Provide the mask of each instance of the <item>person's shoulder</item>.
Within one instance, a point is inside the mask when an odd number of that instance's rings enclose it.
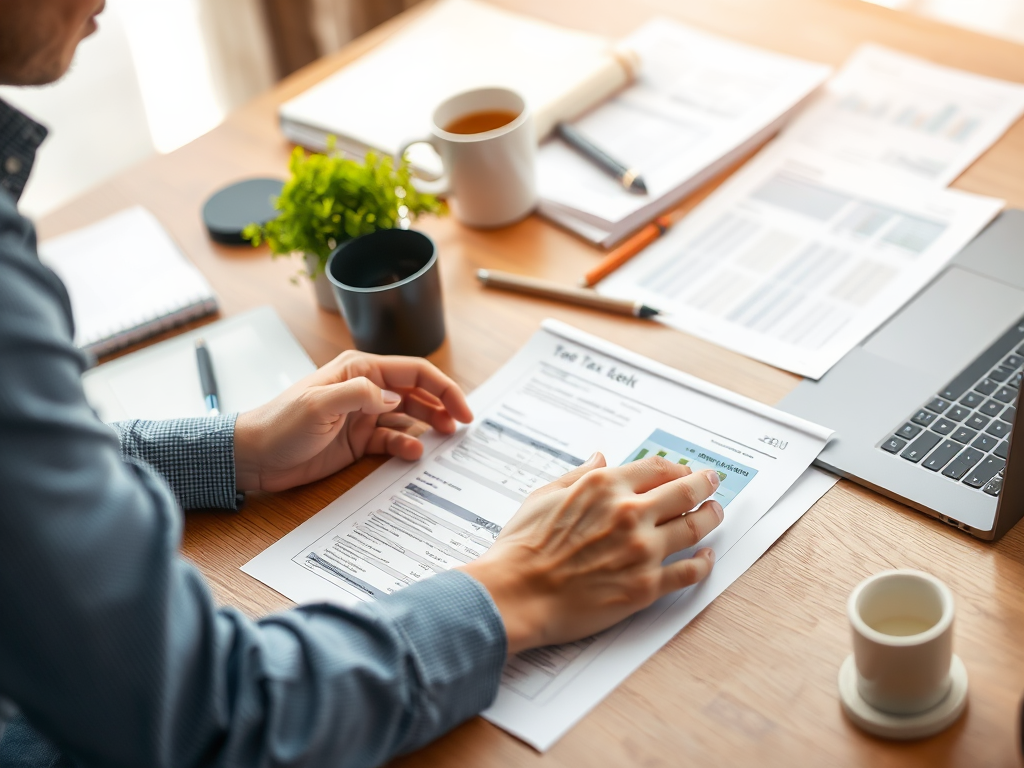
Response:
[[[0,188],[0,316],[13,314],[19,317],[26,316],[26,312],[42,311],[61,328],[62,334],[73,334],[70,300],[63,284],[54,272],[39,261],[35,228],[31,221],[18,211],[16,201],[7,191]]]
[[[0,189],[0,260],[8,261],[12,259],[23,260],[27,257],[38,262],[35,228],[30,221],[18,211],[16,201],[6,190]]]
[[[31,228],[31,222],[19,212],[15,198],[5,189],[0,186],[0,223],[6,229],[12,226],[21,229],[27,227]]]

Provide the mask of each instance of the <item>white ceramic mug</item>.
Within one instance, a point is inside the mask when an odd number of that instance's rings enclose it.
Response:
[[[441,158],[445,172],[440,179],[417,182],[417,188],[432,194],[452,194],[452,210],[462,222],[472,227],[493,228],[513,223],[528,215],[537,204],[535,172],[536,138],[532,117],[524,99],[513,90],[494,87],[468,91],[447,99],[433,112],[431,136],[407,142],[399,151],[399,158],[414,144],[429,143]],[[487,110],[509,111],[517,115],[511,122],[492,130],[469,134],[452,133],[444,129],[460,117]]]
[[[929,710],[943,700],[950,690],[951,676],[954,599],[948,587],[931,575],[913,570],[891,570],[879,573],[861,582],[852,592],[847,607],[853,634],[854,657],[857,671],[857,687],[861,696],[868,704],[884,712],[901,715],[917,714]]]

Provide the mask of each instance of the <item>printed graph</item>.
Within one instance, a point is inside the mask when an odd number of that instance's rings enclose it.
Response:
[[[725,508],[753,478],[757,474],[757,470],[739,463],[731,459],[659,429],[654,431],[629,457],[624,463],[629,463],[654,455],[660,456],[670,461],[688,466],[695,471],[705,469],[712,469],[718,472],[721,483],[714,497]]]

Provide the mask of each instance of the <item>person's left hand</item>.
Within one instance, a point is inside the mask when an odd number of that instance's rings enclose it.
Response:
[[[423,358],[375,355],[348,350],[265,405],[237,416],[235,427],[236,486],[241,490],[277,491],[308,483],[336,472],[366,454],[387,454],[414,461],[422,455],[423,447],[416,436],[431,427],[447,434],[456,430],[456,421],[469,423],[473,416],[458,385]]]

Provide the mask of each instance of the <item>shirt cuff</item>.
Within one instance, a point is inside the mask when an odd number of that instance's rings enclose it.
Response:
[[[112,425],[119,435],[122,457],[145,462],[164,478],[183,509],[219,508],[237,509],[244,497],[236,491],[234,452],[234,429],[237,413],[214,417],[177,419],[157,421],[136,420],[116,423]]]
[[[430,741],[490,706],[497,694],[507,656],[507,636],[499,611],[485,587],[467,574],[453,569],[428,578],[366,606],[407,638],[420,678],[418,700],[414,705],[415,719],[403,751],[410,751]]]

